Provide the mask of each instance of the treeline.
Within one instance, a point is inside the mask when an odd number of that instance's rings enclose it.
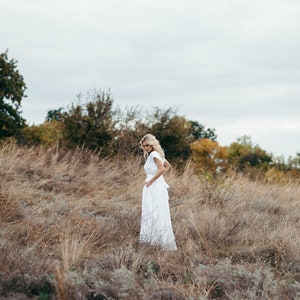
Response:
[[[138,142],[145,133],[152,133],[160,140],[169,160],[180,168],[189,160],[193,161],[197,173],[214,174],[225,172],[231,169],[250,174],[254,172],[256,176],[260,172],[267,181],[281,182],[291,178],[299,177],[300,171],[299,166],[300,156],[290,159],[287,163],[279,158],[275,158],[257,145],[253,144],[250,137],[244,136],[239,138],[228,146],[222,146],[218,143],[215,129],[206,127],[197,121],[190,120],[179,114],[177,110],[173,108],[163,109],[156,107],[150,111],[146,111],[141,107],[120,108],[114,105],[113,97],[110,92],[104,92],[100,90],[93,90],[83,95],[79,95],[76,102],[71,104],[67,109],[60,108],[48,111],[45,122],[39,125],[28,126],[22,129],[19,142],[29,146],[40,145],[51,147],[58,145],[62,148],[73,149],[77,147],[83,147],[95,151],[102,157],[114,157],[125,158],[129,156],[142,154]]]
[[[194,162],[196,173],[215,174],[233,169],[243,173],[261,172],[266,180],[282,182],[292,177],[300,178],[300,152],[293,158],[289,158],[287,162],[280,158],[275,158],[257,145],[253,144],[250,138],[245,136],[225,147],[218,144],[215,129],[206,127],[197,121],[188,119],[173,108],[162,109],[158,107],[154,108],[150,111],[145,111],[141,106],[122,108],[115,106],[110,91],[95,90],[79,95],[76,100],[67,108],[60,108],[49,110],[42,124],[29,126],[21,116],[20,106],[22,98],[26,97],[25,93],[26,87],[24,80],[17,70],[17,61],[8,59],[7,52],[0,54],[0,141],[11,139],[24,146],[32,146],[57,147],[70,150],[79,147],[84,147],[96,152],[103,157],[114,157],[125,158],[132,155],[140,155],[139,141],[144,134],[152,133],[159,139],[170,161],[180,168],[190,159]]]
[[[216,140],[217,137],[214,129],[208,128],[196,121],[192,121],[178,114],[177,110],[173,108],[163,109],[156,107],[150,111],[144,110],[141,106],[122,108],[114,105],[113,97],[110,92],[104,92],[100,90],[93,90],[77,97],[77,101],[73,103],[66,109],[60,108],[48,111],[45,122],[39,125],[28,126],[22,129],[18,141],[27,146],[40,145],[51,147],[58,144],[61,147],[70,149],[78,147],[83,147],[98,152],[100,156],[107,157],[119,156],[124,157],[141,153],[139,142],[143,135],[150,133],[154,134],[160,141],[167,155],[169,160],[180,164],[185,162],[191,155],[192,151],[190,146],[193,142],[204,138],[212,140]]]

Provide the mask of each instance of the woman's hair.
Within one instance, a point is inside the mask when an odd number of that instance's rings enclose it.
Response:
[[[140,144],[141,146],[144,151],[144,155],[146,159],[149,155],[148,152],[144,150],[143,146],[143,142],[146,142],[153,147],[154,150],[158,152],[161,156],[163,159],[165,156],[164,151],[161,146],[159,141],[158,141],[154,135],[150,134],[147,134],[141,139]]]

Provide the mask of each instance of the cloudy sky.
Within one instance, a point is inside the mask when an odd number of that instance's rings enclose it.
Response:
[[[18,60],[18,68],[27,85],[27,96],[22,103],[23,116],[30,125],[43,123],[48,110],[67,106],[75,100],[77,94],[97,89],[105,91],[111,90],[116,106],[142,106],[148,109],[158,106],[162,108],[176,107],[180,114],[191,120],[196,120],[207,127],[215,128],[220,145],[227,145],[244,135],[250,136],[253,142],[276,156],[295,156],[300,150],[300,1],[296,0],[151,0],[25,0],[0,0],[0,52],[8,51],[9,58]]]

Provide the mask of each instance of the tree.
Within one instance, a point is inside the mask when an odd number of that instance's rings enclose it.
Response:
[[[197,121],[192,121],[191,119],[190,124],[190,137],[192,141],[198,140],[204,138],[211,139],[209,140],[215,141],[217,138],[217,136],[214,129],[209,128],[206,130],[204,125],[201,124]]]
[[[94,91],[87,93],[87,99],[86,103],[81,103],[81,99],[82,95],[78,95],[79,103],[75,104],[73,103],[68,111],[60,113],[60,118],[64,125],[64,135],[67,146],[83,146],[93,150],[103,149],[102,154],[108,154],[108,147],[113,140],[116,120],[114,120],[115,111],[113,109],[113,100],[111,94],[95,90]]]
[[[151,129],[151,133],[155,135],[160,142],[169,160],[173,161],[180,164],[184,163],[190,155],[190,141],[189,137],[190,131],[190,124],[188,120],[181,116],[177,115],[175,111],[171,108],[164,110],[157,108],[155,108],[151,118],[149,118],[152,123],[150,127]]]
[[[225,147],[220,146],[216,141],[211,140],[207,138],[205,138],[198,140],[194,141],[191,145],[192,154],[192,158],[196,165],[196,173],[202,173],[220,171],[226,169],[226,152]]]
[[[243,136],[238,138],[236,142],[231,143],[227,149],[227,155],[228,163],[240,170],[243,170],[250,167],[261,168],[268,168],[272,161],[272,157],[266,151],[262,149],[257,145],[253,145],[250,136]]]
[[[300,169],[300,153],[296,153],[296,156],[294,157],[289,157],[288,161],[288,165],[291,169],[292,168]]]
[[[56,120],[46,121],[39,125],[33,125],[24,127],[21,131],[22,143],[28,146],[42,145],[46,147],[51,147],[57,145],[63,141],[63,123]]]
[[[17,69],[17,62],[13,59],[9,60],[7,55],[8,51],[0,54],[0,139],[3,138],[16,135],[20,131],[18,130],[25,126],[25,120],[21,117],[21,113],[20,109],[22,98],[25,97],[24,93],[26,89],[26,85],[22,76]]]
[[[56,121],[61,121],[61,113],[63,109],[62,107],[58,109],[49,110],[47,113],[46,120],[46,121],[50,122],[55,120]]]
[[[143,135],[151,131],[149,127],[145,122],[144,113],[141,107],[137,106],[135,107],[127,107],[122,111],[117,109],[117,118],[118,120],[114,137],[112,145],[112,151],[122,157],[127,158],[133,155],[137,155],[141,153],[139,142]]]

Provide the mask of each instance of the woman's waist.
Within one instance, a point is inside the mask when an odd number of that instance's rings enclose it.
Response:
[[[165,180],[162,174],[161,176],[156,179],[153,183],[163,183],[167,185],[168,187],[168,185]],[[146,182],[152,179],[155,175],[147,175],[145,181]]]
[[[147,175],[146,176],[146,181],[147,181],[151,179],[156,175],[154,174],[149,174]],[[164,176],[162,175],[160,176],[155,180],[164,180]]]

